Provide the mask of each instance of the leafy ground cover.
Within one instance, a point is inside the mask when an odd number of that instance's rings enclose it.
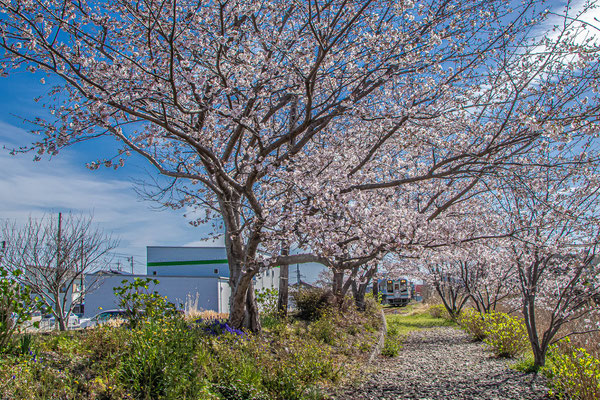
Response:
[[[16,341],[11,353],[0,356],[0,398],[21,399],[179,399],[321,399],[329,388],[345,383],[359,373],[363,362],[375,344],[381,324],[378,308],[372,303],[367,312],[359,312],[350,307],[342,314],[331,308],[314,321],[305,321],[292,318],[283,320],[270,317],[268,327],[258,336],[230,328],[224,321],[184,318],[179,315],[165,315],[138,321],[134,325],[104,326],[84,331],[73,331],[25,336]]]

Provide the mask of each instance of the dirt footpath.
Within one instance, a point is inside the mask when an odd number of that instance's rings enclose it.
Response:
[[[379,357],[375,361],[378,371],[354,387],[347,387],[333,397],[337,399],[343,400],[378,399],[385,400],[416,399],[447,400],[451,399],[464,400],[528,400],[549,399],[542,377],[536,377],[532,374],[526,374],[507,368],[513,360],[494,358],[481,344],[473,342],[466,333],[455,328],[444,327],[415,331],[404,341],[404,347],[396,358]]]

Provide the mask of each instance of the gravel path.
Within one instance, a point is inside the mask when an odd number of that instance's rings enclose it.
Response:
[[[381,357],[375,360],[378,371],[356,387],[345,389],[333,398],[340,400],[361,400],[370,399],[393,400],[407,399],[438,400],[460,399],[487,400],[528,400],[549,399],[541,377],[532,382],[533,376],[509,369],[510,360],[493,358],[489,352],[484,349],[481,343],[475,343],[463,332],[457,329],[448,327],[415,331],[405,340],[403,348],[398,356],[392,359]]]

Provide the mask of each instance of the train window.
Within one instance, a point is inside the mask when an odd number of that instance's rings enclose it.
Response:
[[[393,281],[389,280],[387,282],[387,292],[393,292]]]
[[[395,290],[399,290],[399,284],[395,284]]]

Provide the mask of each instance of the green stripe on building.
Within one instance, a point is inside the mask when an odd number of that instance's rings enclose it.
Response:
[[[219,260],[202,260],[180,261],[154,262],[147,262],[147,267],[158,266],[168,266],[191,265],[199,265],[222,264],[228,264],[228,259],[221,259]]]

